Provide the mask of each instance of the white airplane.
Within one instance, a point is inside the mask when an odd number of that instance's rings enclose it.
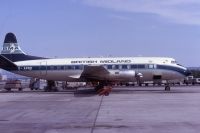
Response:
[[[95,90],[99,92],[100,95],[108,95],[111,90],[113,83],[118,82],[137,82],[141,81],[164,80],[168,81],[173,80],[182,79],[190,74],[190,71],[185,68],[177,63],[174,58],[158,57],[133,57],[111,58],[75,58],[53,59],[33,56],[25,54],[20,48],[17,42],[16,36],[12,33],[7,33],[4,42],[2,51],[0,57],[0,66],[1,68],[14,73],[25,76],[55,81],[80,82],[88,82],[99,83],[95,86]],[[165,90],[170,90],[170,85],[166,83]]]

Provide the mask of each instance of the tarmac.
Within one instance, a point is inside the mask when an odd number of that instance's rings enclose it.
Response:
[[[200,133],[200,86],[184,86],[182,87],[172,87],[170,92],[164,91],[164,87],[144,87],[114,88],[112,92],[109,96],[99,96],[94,93],[93,90],[87,90],[81,89],[77,91],[72,90],[61,92],[53,92],[29,91],[19,92],[15,91],[10,93],[4,92],[5,91],[0,92],[0,132],[3,133],[123,133],[196,133]]]

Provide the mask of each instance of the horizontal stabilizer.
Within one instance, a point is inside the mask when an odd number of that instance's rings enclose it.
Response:
[[[0,68],[4,69],[5,70],[17,70],[18,69],[17,65],[13,63],[13,62],[6,58],[2,55],[0,55]]]

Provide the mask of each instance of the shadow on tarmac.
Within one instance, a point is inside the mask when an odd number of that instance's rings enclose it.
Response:
[[[196,89],[191,89],[194,87],[183,86],[181,87],[171,87],[171,89],[170,91],[166,91],[165,92],[164,87],[124,87],[118,88],[120,87],[113,88],[111,94],[146,94],[151,93],[149,94],[156,93],[160,94],[173,93],[181,93],[179,94],[188,93],[200,93],[200,88],[199,91]],[[32,91],[17,91],[19,90],[5,91],[7,90],[0,91],[0,93],[22,93],[29,94],[27,93],[45,94],[74,94],[75,97],[85,97],[98,96],[97,92],[92,88],[81,88],[79,89],[63,90],[56,92],[46,92],[42,90]]]

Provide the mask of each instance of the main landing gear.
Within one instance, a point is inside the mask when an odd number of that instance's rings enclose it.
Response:
[[[95,91],[99,94],[99,96],[105,95],[103,96],[108,96],[109,94],[112,90],[112,85],[104,82],[99,82],[99,84],[95,87]]]
[[[45,89],[46,92],[57,92],[58,90],[56,86],[56,82],[51,80],[48,80],[47,83],[47,85]]]

